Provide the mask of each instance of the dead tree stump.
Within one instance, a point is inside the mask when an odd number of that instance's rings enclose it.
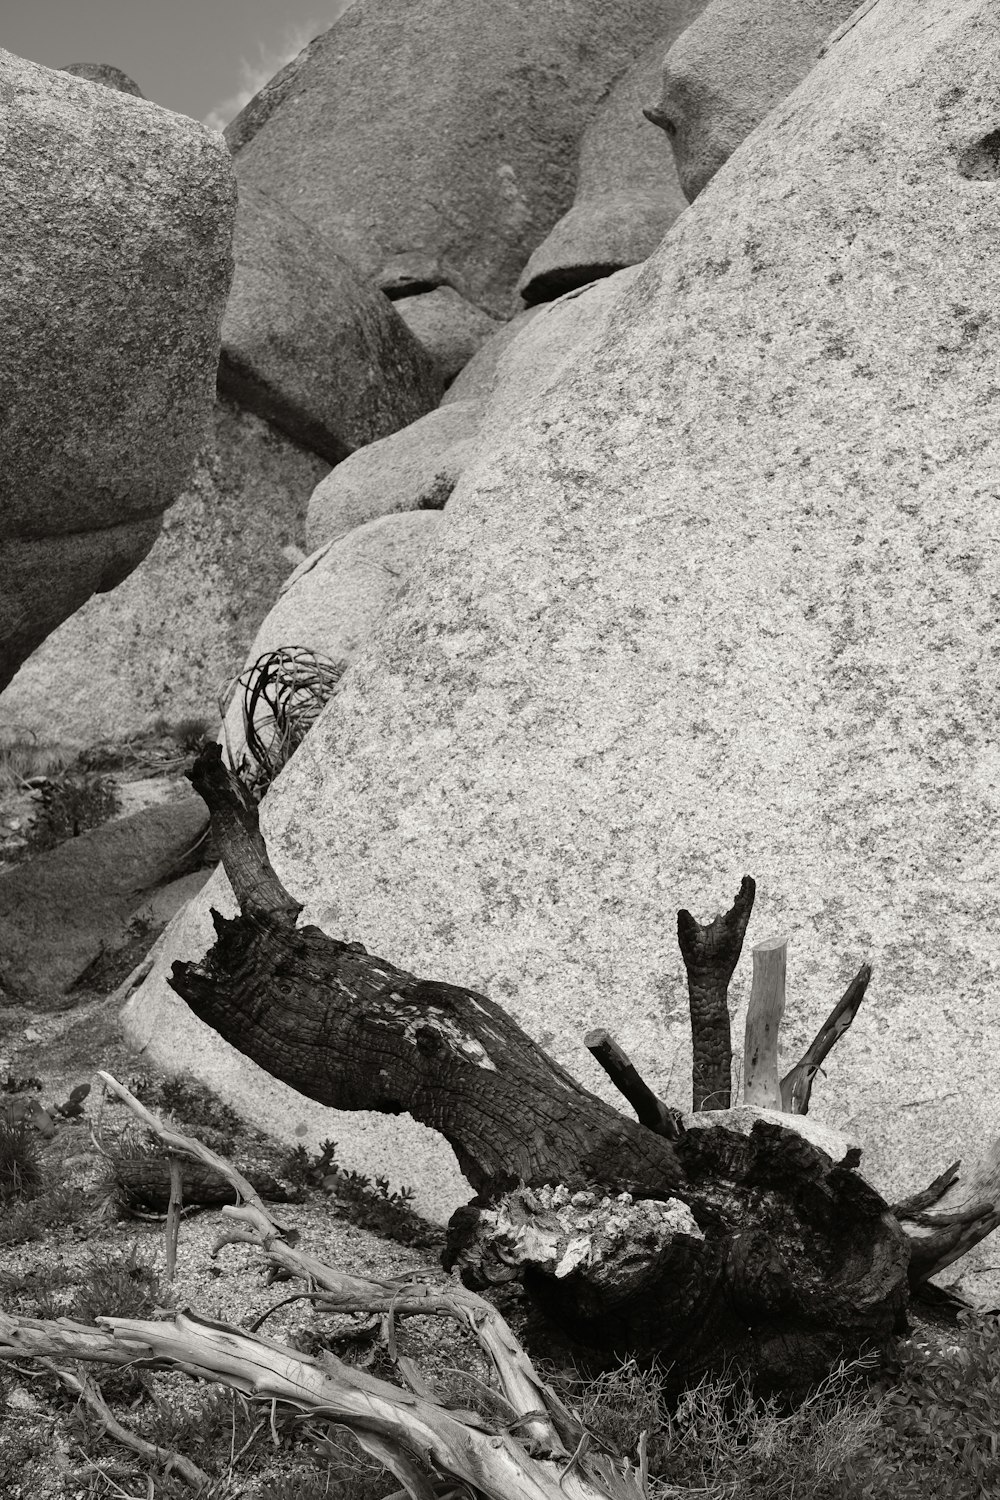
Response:
[[[906,1326],[910,1290],[988,1231],[982,1204],[939,1222],[923,1211],[955,1181],[943,1178],[894,1213],[858,1172],[858,1150],[837,1161],[794,1128],[793,1116],[806,1114],[815,1072],[857,1011],[872,971],[864,965],[805,1054],[782,1079],[777,1074],[777,1028],[784,1000],[783,943],[770,943],[746,1026],[754,1098],[780,1102],[789,1124],[764,1115],[747,1130],[728,1120],[685,1130],[680,1112],[659,1101],[606,1033],[592,1033],[587,1041],[640,1116],[630,1120],[581,1086],[488,997],[458,986],[422,979],[312,926],[296,926],[301,906],[284,888],[269,863],[254,803],[212,745],[200,755],[189,778],[204,800],[241,915],[230,921],[213,912],[217,942],[199,963],[174,962],[170,984],[202,1020],[262,1067],[301,1093],[335,1109],[408,1113],[447,1138],[476,1197],[450,1221],[446,1258],[470,1288],[482,1288],[519,1278],[540,1309],[582,1346],[661,1361],[680,1384],[734,1365],[760,1394],[802,1395],[838,1362],[870,1349],[885,1354]],[[681,910],[677,933],[688,976],[694,1048],[694,1109],[729,1108],[732,1051],[727,996],[754,900],[755,884],[746,876],[731,910],[703,926]]]

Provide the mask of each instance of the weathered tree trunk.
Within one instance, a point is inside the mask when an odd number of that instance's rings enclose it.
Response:
[[[107,1177],[109,1192],[119,1208],[134,1212],[167,1213],[171,1191],[169,1163],[161,1153],[149,1150],[127,1154],[120,1152],[108,1156]],[[190,1207],[215,1207],[238,1202],[235,1190],[219,1173],[199,1162],[185,1162],[183,1170],[183,1198]],[[246,1175],[256,1191],[271,1202],[286,1202],[291,1200],[288,1191],[270,1174],[251,1171]]]
[[[213,912],[218,941],[200,963],[174,963],[170,983],[199,1017],[261,1066],[308,1097],[335,1108],[409,1113],[447,1138],[478,1197],[451,1219],[447,1257],[470,1287],[483,1287],[518,1275],[541,1309],[582,1345],[671,1364],[674,1384],[735,1363],[759,1391],[799,1394],[862,1349],[887,1350],[895,1333],[905,1332],[912,1240],[898,1221],[905,1208],[916,1216],[944,1190],[940,1182],[895,1214],[857,1171],[858,1150],[837,1161],[793,1128],[793,1116],[806,1114],[814,1072],[855,1015],[871,971],[864,966],[799,1064],[778,1081],[775,1029],[783,1004],[783,966],[770,965],[748,1019],[747,1057],[754,1056],[754,1090],[785,1105],[789,1125],[765,1114],[747,1130],[727,1121],[685,1130],[679,1114],[656,1099],[604,1032],[587,1040],[641,1116],[631,1121],[581,1087],[489,998],[460,987],[418,978],[352,944],[295,923],[301,909],[270,867],[253,802],[212,745],[197,760],[190,779],[204,799],[241,914],[230,921]],[[752,908],[755,884],[746,876],[731,911],[702,926],[682,910],[677,933],[688,973],[693,1032],[695,1108],[729,1105],[731,1053],[727,992]],[[979,1216],[936,1227],[920,1241],[920,1282],[941,1264],[937,1252],[962,1254],[987,1218]]]

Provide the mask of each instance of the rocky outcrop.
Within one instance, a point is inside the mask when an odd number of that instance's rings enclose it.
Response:
[[[356,453],[334,469],[317,486],[310,498],[306,529],[307,547],[311,552],[375,518],[396,512],[443,509],[470,457],[479,424],[480,406],[473,401],[445,405],[395,435]]]
[[[451,287],[443,285],[430,290],[400,298],[394,302],[395,310],[421,344],[431,355],[445,384],[450,383],[490,337],[505,325],[486,314]]]
[[[107,63],[73,63],[62,67],[60,71],[106,87],[141,99],[145,97],[135,82],[119,68]]]
[[[223,323],[219,389],[333,465],[354,450],[412,422],[436,405],[444,386],[434,362],[384,295],[366,283],[321,235],[279,203],[245,182],[240,184],[234,243],[236,269]]]
[[[776,0],[712,0],[672,47],[664,64],[658,95],[650,98],[647,118],[666,132],[673,148],[680,183],[687,200],[692,202],[737,147],[781,100],[798,85],[817,61],[824,41],[857,9],[853,0],[798,0],[793,7]],[[865,0],[862,10],[875,0]]]
[[[0,691],[32,649],[92,594],[114,588],[151,549],[162,515],[183,489],[211,412],[219,347],[219,326],[231,277],[231,234],[236,192],[225,144],[197,123],[125,94],[0,52],[0,133],[4,140],[4,190],[9,209],[0,225],[0,285],[5,333],[0,358],[0,434],[4,458],[0,480]]]
[[[142,731],[160,716],[174,722],[191,715],[217,722],[219,693],[241,668],[249,643],[304,551],[306,512],[311,492],[330,469],[325,462],[237,404],[220,397],[213,414],[211,436],[199,454],[183,493],[166,514],[149,554],[113,593],[93,597],[53,632],[19,670],[0,700],[0,726],[75,746]]]
[[[362,276],[375,279],[400,255],[419,255],[440,263],[442,279],[491,316],[508,316],[515,282],[530,254],[572,202],[578,139],[606,89],[664,29],[664,15],[677,7],[662,0],[578,0],[556,7],[519,0],[426,0],[402,7],[394,0],[357,0],[325,34],[310,44],[226,130],[240,182],[265,190],[322,233]]]
[[[0,872],[0,993],[23,1003],[48,1003],[71,986],[104,949],[121,941],[131,914],[151,901],[148,891],[165,881],[189,852],[208,824],[204,804],[186,788],[178,797],[149,806],[68,840],[28,862]]]
[[[525,303],[531,306],[645,259],[655,249],[675,219],[687,206],[667,140],[642,113],[660,86],[666,50],[704,8],[705,0],[689,0],[674,6],[668,18],[671,26],[621,77],[589,123],[581,141],[576,193],[573,205],[533,253],[516,287]]]
[[[445,393],[441,403],[441,407],[458,402],[482,402],[490,393],[494,387],[497,365],[504,352],[525,326],[543,310],[540,304],[517,314],[486,341],[462,369]]]
[[[748,943],[787,933],[799,1053],[864,958],[875,968],[866,1006],[836,1056],[836,1088],[816,1083],[811,1113],[865,1142],[864,1175],[891,1196],[934,1177],[951,1156],[975,1157],[998,1128],[989,1086],[967,1086],[955,1111],[955,1078],[989,1079],[1000,1065],[990,1007],[1000,981],[995,729],[997,616],[990,579],[996,553],[995,300],[997,51],[987,0],[929,10],[911,0],[878,0],[744,143],[615,298],[536,403],[482,447],[451,496],[432,548],[341,683],[336,702],[264,800],[261,823],[277,873],[310,922],[420,975],[485,991],[594,1091],[617,1102],[582,1046],[586,1029],[605,1022],[659,1094],[683,1108],[690,1102],[688,1001],[673,923],[681,906],[707,922],[750,872],[759,892]],[[172,959],[200,959],[213,939],[207,907],[234,912],[219,873],[165,939],[155,970],[128,1007],[127,1027],[166,1057],[199,1057],[225,1088],[259,1087],[248,1067],[227,1085],[232,1052],[203,1029],[164,981]],[[448,1149],[404,1121],[327,1114],[291,1096],[288,1119],[331,1136],[367,1170],[389,1157],[442,1212],[465,1197]],[[749,986],[743,967],[733,995],[739,1029]],[[962,1262],[967,1282],[985,1262],[979,1249]]]

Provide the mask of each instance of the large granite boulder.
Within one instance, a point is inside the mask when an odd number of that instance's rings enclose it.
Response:
[[[518,313],[495,332],[475,353],[449,386],[442,399],[441,406],[461,402],[473,401],[481,402],[494,388],[497,364],[504,352],[527,324],[535,319],[544,309],[538,304]]]
[[[855,0],[798,0],[791,6],[784,0],[712,0],[667,53],[657,95],[650,94],[646,117],[666,132],[673,148],[680,185],[688,201],[693,201],[727,159],[775,105],[796,87],[818,60],[824,41],[856,10]],[[865,0],[862,10],[875,0]]]
[[[50,1004],[75,983],[102,950],[120,944],[132,913],[152,900],[149,893],[166,880],[188,854],[208,824],[204,803],[180,782],[176,795],[73,837],[27,861],[0,872],[0,996],[21,1002]]]
[[[813,1093],[812,1114],[864,1143],[863,1174],[890,1197],[923,1186],[957,1155],[970,1165],[1000,1126],[990,1079],[1000,1066],[992,1009],[1000,980],[996,717],[998,450],[995,435],[1000,326],[994,318],[1000,58],[988,0],[967,0],[932,13],[914,0],[878,0],[748,139],[626,284],[537,401],[464,471],[418,577],[396,596],[323,717],[262,805],[262,826],[276,870],[311,922],[419,974],[484,990],[595,1092],[620,1103],[582,1044],[587,1028],[607,1024],[656,1089],[682,1109],[690,1104],[689,1008],[674,919],[682,906],[704,921],[729,905],[745,871],[758,881],[748,945],[782,934],[791,938],[783,1059],[796,1060],[864,958],[875,967],[865,1004]],[[218,872],[165,939],[155,969],[127,1009],[128,1030],[162,1057],[199,1058],[225,1089],[259,1088],[261,1075],[194,1020],[164,980],[172,959],[198,959],[212,942],[208,906],[232,913],[232,896]],[[444,1212],[464,1195],[446,1145],[405,1121],[330,1114],[284,1091],[292,1120],[335,1137],[354,1162],[387,1162]],[[735,1034],[741,1035],[751,977],[747,952],[731,990]],[[988,1245],[954,1267],[979,1291]]]
[[[425,0],[402,6],[395,0],[357,0],[323,36],[313,41],[226,129],[240,182],[265,190],[325,235],[364,277],[379,278],[387,263],[402,255],[422,255],[441,265],[435,284],[447,282],[476,305],[495,316],[508,316],[516,279],[532,251],[572,202],[578,139],[607,88],[664,29],[664,17],[688,0],[575,0],[555,7],[528,0]]]
[[[381,515],[414,510],[442,510],[471,456],[481,414],[480,403],[472,401],[445,404],[399,432],[352,455],[320,481],[310,498],[306,530],[310,552]]]
[[[444,383],[450,383],[485,343],[506,325],[489,316],[450,286],[441,285],[429,290],[397,299],[394,303],[395,310],[421,344],[432,356]]]
[[[91,594],[115,587],[149,551],[158,532],[160,516],[182,490],[203,437],[214,397],[220,323],[230,282],[235,185],[225,143],[194,121],[115,90],[0,52],[0,177],[6,209],[0,217],[0,299],[4,328],[0,367],[0,691],[29,653]]]
[[[323,236],[284,206],[246,182],[241,182],[234,238],[235,272],[223,323],[218,388],[333,465],[355,450],[407,425],[437,405],[444,381],[434,361],[382,293],[363,280]]]
[[[194,715],[216,723],[223,686],[241,669],[248,645],[304,551],[306,513],[311,493],[330,470],[326,462],[238,404],[220,396],[208,435],[179,498],[166,513],[150,552],[114,592],[93,597],[52,632],[18,671],[0,699],[0,729],[74,746],[130,736],[162,717],[174,722]]]
[[[671,26],[621,77],[589,123],[581,141],[576,193],[573,205],[533,253],[519,279],[517,290],[528,306],[548,300],[582,284],[644,260],[654,250],[680,212],[687,206],[667,139],[642,113],[659,88],[666,50],[703,9],[705,0],[691,0],[674,6],[666,18]]]
[[[415,510],[381,515],[326,544],[303,562],[289,578],[261,626],[242,666],[249,669],[262,656],[286,647],[305,648],[343,668],[350,665],[363,650],[373,626],[392,605],[399,589],[421,572],[428,548],[433,546],[443,519],[440,511]],[[246,747],[244,716],[247,695],[238,688],[227,708],[223,738],[231,763],[237,766]],[[260,701],[254,718],[260,737],[267,743],[271,734],[267,704]]]

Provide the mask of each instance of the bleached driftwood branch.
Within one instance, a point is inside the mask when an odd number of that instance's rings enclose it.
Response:
[[[0,1359],[92,1362],[173,1370],[228,1386],[256,1399],[284,1402],[325,1423],[349,1427],[365,1449],[393,1471],[412,1500],[431,1500],[433,1479],[465,1484],[474,1496],[489,1500],[644,1500],[646,1487],[644,1443],[635,1463],[603,1450],[536,1371],[506,1321],[490,1303],[454,1281],[437,1284],[409,1279],[372,1280],[343,1272],[296,1248],[295,1234],[278,1223],[243,1175],[196,1140],[167,1126],[106,1072],[98,1077],[172,1154],[196,1156],[226,1176],[245,1202],[221,1209],[229,1224],[212,1253],[231,1243],[252,1243],[277,1267],[323,1292],[319,1304],[333,1312],[381,1312],[391,1352],[395,1353],[393,1319],[408,1312],[452,1317],[469,1328],[492,1363],[511,1419],[498,1430],[476,1414],[446,1408],[417,1369],[399,1356],[396,1364],[409,1389],[370,1376],[326,1351],[316,1358],[262,1336],[182,1310],[163,1321],[102,1317],[95,1328],[66,1319],[44,1320],[0,1314]]]

